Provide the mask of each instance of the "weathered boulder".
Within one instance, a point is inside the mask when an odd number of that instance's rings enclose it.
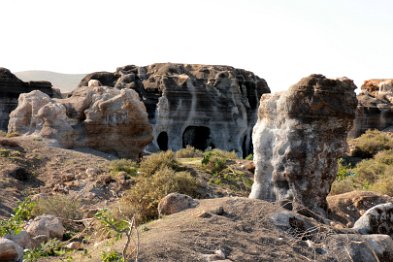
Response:
[[[195,207],[197,206],[199,202],[191,197],[187,195],[178,193],[170,193],[162,199],[160,201],[158,205],[158,212],[160,216],[164,215],[168,215],[176,213],[186,209]]]
[[[133,90],[129,89],[117,90],[119,89],[97,86],[78,88],[69,98],[61,99],[52,99],[44,93],[37,91],[20,95],[18,107],[10,114],[9,131],[27,135],[34,134],[45,138],[54,139],[62,146],[67,148],[82,147],[89,147],[102,151],[116,154],[121,157],[137,158],[145,146],[150,143],[152,138],[151,129],[144,104],[140,100],[138,94]]]
[[[336,235],[332,235],[327,237],[326,241],[326,245],[328,252],[334,256],[338,261],[372,262],[389,261],[393,261],[393,240],[389,236],[385,235],[368,235],[346,234],[340,234]]]
[[[393,79],[375,79],[371,80],[366,80],[362,86],[361,91],[357,98],[359,102],[354,123],[354,126],[350,133],[350,137],[356,137],[362,134],[369,129],[374,129],[383,130],[388,129],[393,131]]]
[[[35,218],[30,223],[26,228],[27,233],[31,236],[34,245],[36,246],[41,243],[50,239],[56,238],[62,240],[65,229],[60,219],[54,216],[50,215],[42,215]]]
[[[307,210],[322,217],[326,217],[327,205],[326,198],[337,173],[337,158],[344,154],[347,146],[346,141],[347,133],[350,129],[354,118],[357,101],[354,91],[356,87],[352,81],[345,78],[334,80],[328,79],[321,75],[312,75],[301,80],[286,92],[263,95],[260,102],[257,122],[253,131],[254,161],[256,166],[254,182],[250,197],[272,201],[278,201],[284,204],[292,205],[295,211],[302,211]]]
[[[389,202],[393,202],[393,198],[387,195],[380,195],[376,193],[372,192],[362,191],[354,191],[346,193],[340,194],[327,197],[327,200],[329,208],[328,214],[328,218],[332,220],[340,223],[348,227],[352,227],[357,220],[368,210],[373,207],[377,205],[382,204]]]
[[[24,82],[18,78],[7,69],[0,67],[0,130],[7,130],[8,123],[9,119],[9,113],[17,107],[18,103],[18,98],[21,93],[25,93],[30,92],[34,90],[39,90],[47,94],[51,97],[59,97],[60,93],[54,89],[53,90],[50,82],[42,81],[36,81]]]
[[[15,262],[22,261],[23,257],[23,249],[17,244],[9,239],[1,238],[0,241],[0,261],[5,262]]]
[[[131,65],[119,68],[114,73],[104,72],[99,72],[88,75],[80,82],[80,88],[89,85],[91,80],[98,80],[102,85],[115,87],[119,89],[128,88],[134,89],[139,94],[147,109],[150,122],[153,127],[153,133],[154,139],[147,149],[149,151],[164,150],[168,149],[177,150],[190,145],[203,150],[209,147],[227,150],[234,150],[240,155],[248,155],[252,150],[251,135],[253,127],[256,121],[256,115],[259,98],[264,92],[269,94],[270,90],[265,81],[252,73],[248,71],[227,66],[178,64],[164,63],[140,67]]]
[[[352,228],[361,234],[383,234],[390,235],[391,238],[393,238],[393,203],[386,203],[384,204],[380,204],[375,206],[371,208],[358,219]]]

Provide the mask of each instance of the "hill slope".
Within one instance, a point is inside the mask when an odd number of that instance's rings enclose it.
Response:
[[[45,80],[51,82],[55,88],[59,88],[63,92],[69,92],[76,88],[81,80],[85,75],[83,74],[65,74],[48,71],[37,71],[28,71],[16,72],[15,75],[19,78],[24,81],[38,81]]]

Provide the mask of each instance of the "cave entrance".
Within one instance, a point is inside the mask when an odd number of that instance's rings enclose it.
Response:
[[[188,126],[185,130],[182,137],[183,142],[183,146],[184,148],[188,145],[200,150],[205,150],[210,146],[209,142],[210,136],[210,130],[208,127],[202,126]]]
[[[162,132],[158,135],[157,139],[157,143],[160,149],[161,150],[165,151],[168,150],[168,136],[167,132]]]

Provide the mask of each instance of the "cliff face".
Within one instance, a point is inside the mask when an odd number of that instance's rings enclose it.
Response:
[[[393,79],[381,79],[377,80],[369,80],[365,81],[361,88],[361,92],[358,96],[358,100],[359,102],[356,114],[356,118],[354,123],[354,127],[350,133],[350,137],[356,137],[364,133],[368,129],[374,129],[383,130],[388,129],[393,131]]]
[[[175,64],[166,63],[164,64],[155,64],[143,67],[127,66],[119,68],[113,73],[99,72],[88,75],[82,80],[79,86],[87,86],[89,81],[93,79],[97,80],[102,84],[120,89],[127,88],[133,89],[137,92],[147,108],[149,120],[153,127],[153,141],[146,150],[154,151],[159,149],[164,150],[168,149],[177,150],[188,145],[201,149],[205,149],[209,147],[236,151],[240,155],[247,155],[252,152],[251,133],[256,120],[258,102],[261,94],[271,92],[265,81],[252,73],[244,70],[226,66]]]
[[[18,98],[21,93],[25,93],[30,92],[34,90],[40,90],[45,93],[52,97],[60,95],[56,91],[52,89],[52,86],[50,82],[42,81],[38,81],[24,82],[19,79],[6,68],[0,68],[0,130],[7,130],[10,112],[16,108],[18,103]]]
[[[290,88],[287,92],[263,95],[259,106],[258,119],[253,131],[254,159],[256,168],[254,182],[250,197],[272,201],[279,201],[284,205],[293,206],[294,210],[299,211],[306,209],[325,218],[327,207],[326,197],[337,174],[337,158],[345,153],[347,134],[352,125],[357,103],[356,96],[354,91],[356,87],[350,79],[331,80],[321,75],[311,75]]]

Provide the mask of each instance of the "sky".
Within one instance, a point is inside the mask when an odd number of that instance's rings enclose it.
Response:
[[[14,72],[29,70],[46,70],[64,73],[88,73],[96,71],[114,71],[117,67],[129,64],[142,66],[158,62],[166,62],[229,65],[251,71],[266,80],[272,91],[284,90],[304,77],[316,72],[332,78],[345,76],[352,79],[359,86],[368,78],[393,78],[393,1],[389,0],[201,0],[93,0],[3,0],[0,7],[1,36],[0,41],[0,65]]]

